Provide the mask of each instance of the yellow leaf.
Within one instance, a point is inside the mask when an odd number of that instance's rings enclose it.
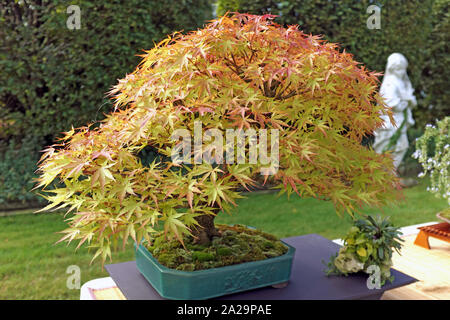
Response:
[[[365,248],[361,247],[360,246],[357,250],[358,255],[362,257],[366,257],[367,256],[367,252]]]

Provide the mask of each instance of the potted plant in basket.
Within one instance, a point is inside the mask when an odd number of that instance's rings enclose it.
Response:
[[[446,199],[450,206],[450,117],[446,117],[436,122],[436,125],[427,124],[423,135],[416,140],[416,150],[413,154],[412,157],[418,160],[424,171],[418,175],[422,178],[429,174],[431,186],[426,189],[438,197],[441,196]],[[446,222],[450,223],[450,208],[448,208],[437,214],[438,218]]]
[[[293,250],[270,235],[241,226],[217,226],[213,220],[220,211],[229,211],[240,196],[237,188],[251,186],[258,175],[278,183],[279,192],[333,201],[339,215],[345,212],[351,215],[364,205],[382,206],[394,199],[399,186],[391,159],[361,145],[361,139],[383,124],[380,114],[392,115],[377,93],[378,74],[368,71],[335,45],[299,31],[297,26],[282,27],[272,22],[273,16],[234,14],[213,21],[200,30],[184,35],[175,33],[145,53],[139,66],[111,90],[116,108],[101,123],[67,131],[59,143],[46,149],[39,163],[40,176],[36,186],[53,195],[44,195],[50,203],[44,210],[67,208],[71,215],[62,241],[79,240],[79,246],[86,242],[104,262],[121,242],[124,246],[130,236],[136,244],[138,268],[162,295],[171,298],[205,298],[288,281]],[[143,161],[142,154],[148,150],[159,155],[152,161]],[[175,291],[165,291],[168,278],[176,282]],[[47,187],[54,181],[61,183],[54,190]],[[220,287],[216,292],[207,291],[214,286]],[[240,265],[250,268],[238,271]]]

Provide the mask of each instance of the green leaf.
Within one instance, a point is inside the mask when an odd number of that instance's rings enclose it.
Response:
[[[367,252],[365,248],[363,247],[358,247],[356,253],[357,251],[357,254],[361,257],[366,258],[367,256]]]
[[[382,247],[378,247],[378,256],[382,261],[384,258],[384,251]]]

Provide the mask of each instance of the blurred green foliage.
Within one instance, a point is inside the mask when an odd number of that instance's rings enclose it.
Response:
[[[422,83],[426,96],[423,105],[428,106],[428,109],[419,115],[425,122],[434,124],[434,121],[428,115],[432,114],[437,119],[442,119],[446,116],[450,115],[450,93],[448,89],[450,81],[450,50],[449,46],[450,40],[450,0],[435,0],[433,6],[431,21],[432,25],[432,30],[430,34],[427,49],[427,55],[423,72]]]
[[[27,201],[36,198],[29,192],[33,184],[31,181],[41,149],[47,145],[53,144],[56,136],[75,127],[99,120],[112,109],[106,93],[119,79],[132,72],[141,59],[138,55],[151,48],[168,34],[182,30],[186,32],[200,27],[211,18],[212,10],[210,0],[172,0],[166,1],[150,0],[146,1],[130,0],[89,1],[85,0],[30,0],[26,1],[3,1],[0,5],[0,123],[0,203],[7,201]],[[67,19],[74,14],[66,9],[71,5],[78,5],[81,10],[80,20],[82,28],[70,30],[66,25]]]

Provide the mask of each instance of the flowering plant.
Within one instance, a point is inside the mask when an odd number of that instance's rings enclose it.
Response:
[[[427,124],[423,135],[416,140],[416,150],[412,156],[413,158],[417,159],[424,169],[425,170],[418,175],[421,179],[429,172],[431,183],[431,187],[427,187],[427,191],[434,193],[438,196],[441,195],[448,200],[449,205],[450,203],[450,183],[449,179],[450,157],[450,138],[449,134],[450,130],[450,117],[445,117],[444,119],[437,121],[436,125]]]

